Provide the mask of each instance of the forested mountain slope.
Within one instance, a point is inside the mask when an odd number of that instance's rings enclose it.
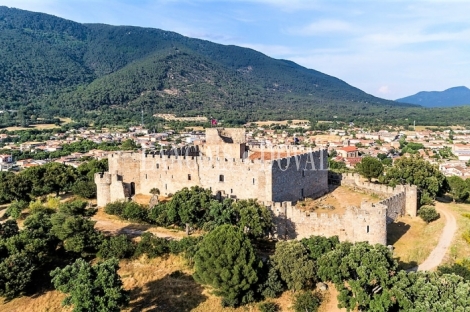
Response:
[[[259,119],[274,119],[307,118],[319,120],[386,120],[395,121],[409,116],[411,111],[419,114],[421,110],[410,105],[382,99],[369,95],[337,78],[301,66],[290,61],[274,59],[251,49],[218,44],[203,40],[190,38],[172,32],[149,28],[95,24],[82,24],[45,14],[0,7],[0,108],[19,110],[17,118],[0,118],[1,125],[27,119],[31,115],[48,119],[52,116],[68,116],[78,120],[99,121],[104,124],[139,120],[140,111],[144,109],[146,117],[162,111],[188,115],[205,114],[236,123]]]

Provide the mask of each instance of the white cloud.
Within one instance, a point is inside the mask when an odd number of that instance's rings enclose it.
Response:
[[[308,36],[329,34],[336,33],[349,33],[354,31],[354,26],[347,22],[341,20],[327,19],[316,21],[305,26],[298,28],[289,28],[288,31],[290,34]]]
[[[389,86],[383,85],[385,86],[378,87],[380,88],[376,91],[380,94],[386,95],[390,93],[390,91]]]

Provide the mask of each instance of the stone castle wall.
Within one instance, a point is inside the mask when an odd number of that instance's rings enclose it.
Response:
[[[340,174],[329,172],[329,184],[344,185],[365,190],[381,195],[391,196],[380,202],[388,207],[387,218],[388,216],[388,222],[393,222],[398,217],[406,214],[416,218],[418,205],[418,190],[416,186],[412,185],[398,185],[394,188],[386,185],[373,183],[365,181],[361,181],[360,175],[356,173],[348,173]]]
[[[328,180],[326,151],[311,151],[311,153],[297,155],[276,160],[251,160],[246,158],[204,157],[136,153],[128,152],[117,152],[109,155],[109,174],[117,176],[113,179],[109,180],[101,178],[101,174],[96,174],[95,179],[98,189],[98,205],[102,206],[114,199],[124,199],[135,194],[150,194],[151,188],[158,188],[163,196],[177,192],[183,188],[197,185],[211,190],[213,194],[222,193],[230,197],[244,199],[255,198],[261,201],[283,201],[290,200],[294,201],[307,197],[324,195],[328,190]]]
[[[307,212],[298,209],[290,202],[284,202],[280,203],[268,203],[267,205],[272,211],[276,228],[275,235],[281,239],[300,239],[308,237],[312,235],[319,235],[328,237],[337,235],[341,241],[346,241],[355,242],[366,241],[372,244],[386,244],[387,235],[386,224],[386,219],[387,207],[381,203],[374,204],[366,202],[361,203],[361,207],[348,207],[343,215],[322,213],[322,214]]]

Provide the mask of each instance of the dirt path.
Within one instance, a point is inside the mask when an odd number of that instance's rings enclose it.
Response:
[[[96,222],[95,227],[96,229],[106,233],[114,235],[125,234],[131,237],[135,237],[140,236],[145,232],[149,232],[155,235],[155,236],[170,239],[174,239],[179,240],[186,236],[185,232],[179,231],[143,224],[139,224],[133,223],[119,219],[117,217],[108,215],[101,210],[99,210],[91,219]]]
[[[452,242],[454,235],[457,230],[457,225],[456,220],[452,212],[448,210],[445,204],[437,202],[436,205],[436,209],[440,214],[446,218],[446,223],[438,243],[437,245],[425,261],[416,267],[409,270],[410,271],[429,271],[435,268],[440,265],[450,246]]]

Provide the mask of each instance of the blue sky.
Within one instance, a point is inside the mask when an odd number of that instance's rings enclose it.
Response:
[[[440,91],[451,87],[464,85],[470,88],[470,1],[408,1],[314,0],[231,0],[225,1],[203,0],[0,0],[0,5],[47,13],[80,22],[151,27],[174,31],[187,36],[204,39],[223,44],[231,44],[252,48],[272,57],[292,60],[301,65],[339,78],[371,94],[388,99],[395,99],[423,91]]]

